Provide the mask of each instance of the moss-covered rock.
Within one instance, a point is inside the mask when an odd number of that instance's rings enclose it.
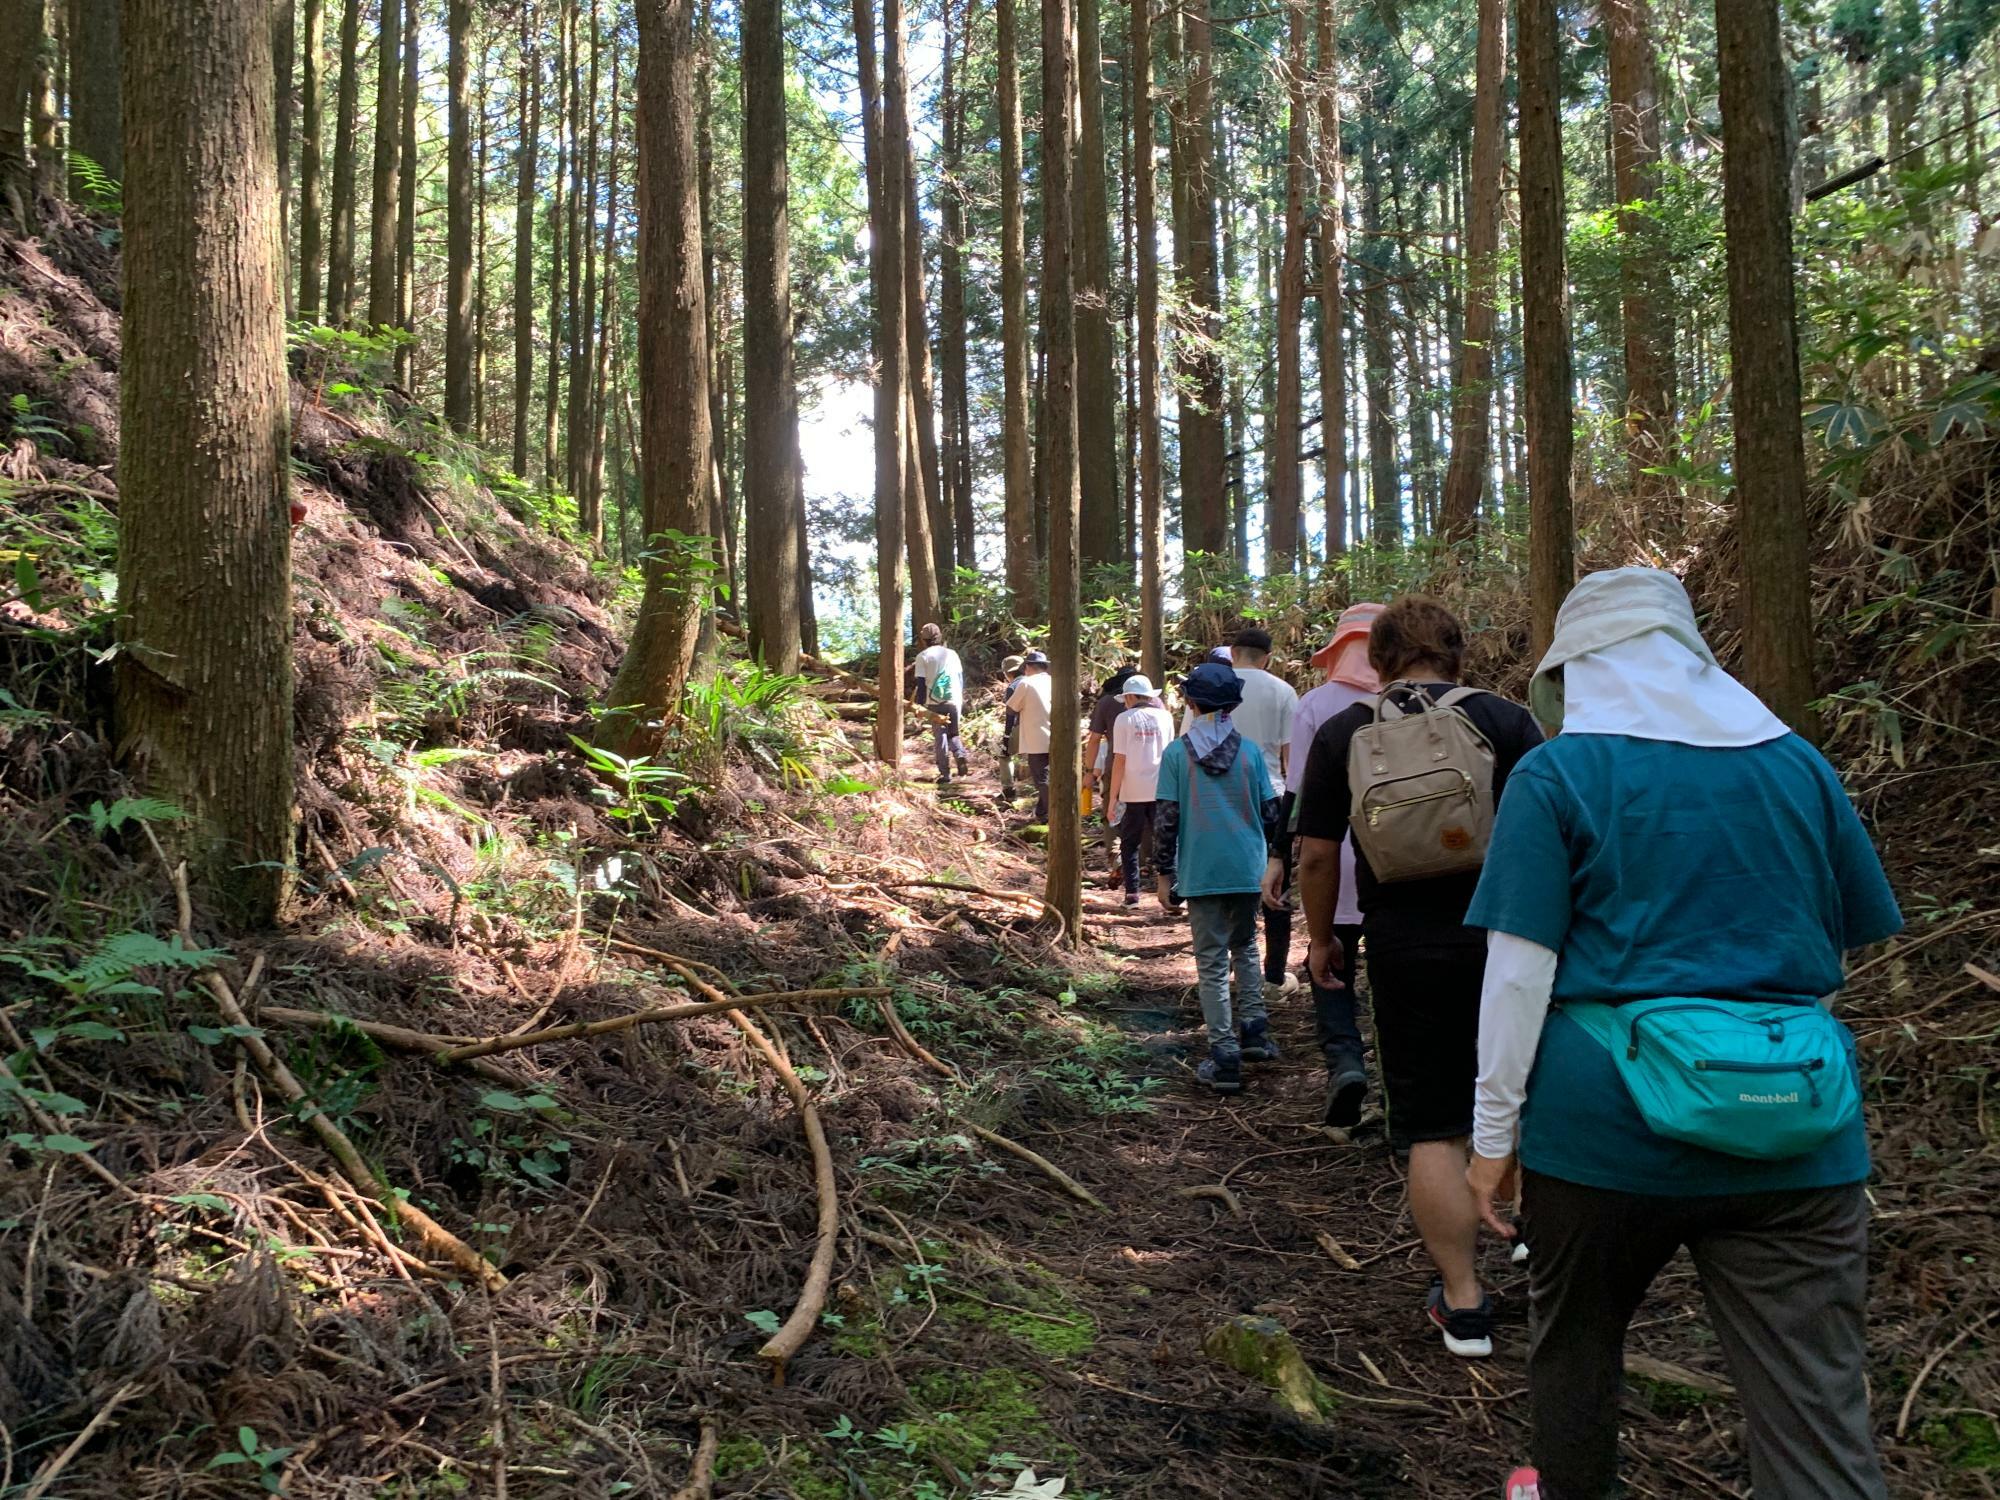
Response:
[[[1212,1329],[1202,1344],[1208,1357],[1268,1386],[1292,1412],[1307,1421],[1320,1421],[1338,1406],[1338,1398],[1324,1387],[1311,1372],[1288,1332],[1275,1319],[1241,1314]]]

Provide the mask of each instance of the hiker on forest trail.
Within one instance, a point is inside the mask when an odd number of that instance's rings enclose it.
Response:
[[[1003,679],[996,692],[996,698],[1001,706],[1003,716],[1001,746],[1001,800],[1011,803],[1015,793],[1016,763],[1019,756],[1018,713],[1005,706],[1014,686],[1022,674],[1024,657],[1020,655],[1008,655],[1002,662]]]
[[[929,714],[933,731],[938,786],[949,787],[954,763],[960,779],[970,775],[967,753],[961,735],[964,698],[964,671],[958,653],[944,642],[941,626],[927,622],[919,633],[923,649],[916,658],[912,669],[915,681],[912,702]]]
[[[1340,845],[1340,890],[1332,928],[1337,945],[1333,986],[1323,985],[1309,974],[1317,1041],[1326,1063],[1328,1084],[1324,1123],[1348,1129],[1359,1122],[1367,1088],[1364,1044],[1358,1021],[1356,985],[1361,931],[1351,834]],[[1325,681],[1300,697],[1286,767],[1286,791],[1280,826],[1292,829],[1312,743],[1321,725],[1349,707],[1372,701],[1383,685],[1368,660],[1368,632],[1385,605],[1359,602],[1341,613],[1330,641],[1310,658],[1313,666],[1326,672]],[[1267,931],[1266,980],[1271,978],[1274,948],[1277,964],[1288,969],[1291,920],[1289,892],[1294,840],[1289,833],[1281,840],[1282,856],[1274,855],[1267,866],[1263,891]]]
[[[1028,762],[1030,778],[1037,794],[1033,822],[1046,825],[1049,808],[1050,751],[1053,687],[1049,659],[1041,650],[1030,650],[1023,659],[1023,674],[1010,691],[1006,704],[1007,709],[1017,715],[1019,745]]]
[[[1109,741],[1112,753],[1108,778],[1106,816],[1119,830],[1121,873],[1126,907],[1140,903],[1140,868],[1143,852],[1154,845],[1159,774],[1165,751],[1174,739],[1174,723],[1147,677],[1133,671],[1122,684],[1123,711],[1114,722]]]
[[[1260,884],[1268,850],[1276,840],[1279,798],[1273,794],[1262,751],[1235,728],[1230,716],[1244,696],[1241,680],[1232,668],[1211,662],[1199,666],[1183,681],[1182,693],[1196,715],[1188,732],[1165,749],[1157,787],[1156,852],[1160,897],[1170,904],[1176,892],[1187,904],[1210,1056],[1196,1069],[1199,1080],[1221,1094],[1242,1091],[1242,1062],[1277,1061],[1278,1049],[1269,1031],[1256,944]],[[1237,981],[1242,1030],[1239,1037],[1231,1007],[1231,974]]]
[[[1110,779],[1111,732],[1117,720],[1127,709],[1125,687],[1128,680],[1138,674],[1137,662],[1127,662],[1105,680],[1088,719],[1083,758],[1083,786],[1097,792],[1101,805],[1103,846],[1111,869],[1115,876],[1119,865],[1117,843],[1118,827],[1111,810]]]
[[[1347,708],[1323,724],[1315,734],[1299,795],[1300,883],[1310,940],[1309,967],[1315,984],[1330,989],[1341,983],[1342,946],[1333,931],[1341,897],[1341,845],[1352,827],[1356,848],[1355,872],[1389,1133],[1394,1147],[1408,1150],[1411,1213],[1438,1275],[1426,1309],[1452,1354],[1477,1358],[1491,1354],[1492,1306],[1475,1268],[1480,1216],[1465,1179],[1475,1086],[1485,935],[1464,925],[1497,805],[1514,765],[1543,738],[1528,710],[1493,694],[1457,686],[1464,652],[1464,628],[1442,604],[1423,596],[1405,596],[1384,609],[1369,629],[1369,662],[1387,687],[1375,699]]]
[[[1471,1188],[1484,1219],[1498,1230],[1520,1153],[1534,1328],[1528,1358],[1535,1463],[1508,1482],[1515,1500],[1598,1500],[1614,1487],[1625,1331],[1652,1281],[1682,1247],[1696,1267],[1715,1332],[1745,1406],[1751,1487],[1758,1500],[1883,1500],[1887,1493],[1871,1435],[1864,1341],[1869,1159],[1852,1038],[1821,1001],[1842,987],[1844,953],[1900,931],[1902,919],[1868,835],[1829,763],[1716,664],[1678,578],[1661,570],[1630,568],[1586,576],[1565,602],[1529,695],[1538,718],[1562,735],[1523,760],[1509,786],[1468,921],[1488,932]]]
[[[1300,699],[1294,687],[1268,670],[1274,644],[1270,633],[1260,626],[1248,626],[1237,635],[1231,649],[1232,664],[1243,686],[1243,701],[1231,716],[1236,728],[1262,750],[1273,797],[1285,796],[1295,719]],[[1263,986],[1267,1003],[1273,1003],[1296,990],[1297,983],[1288,966],[1291,926],[1290,905],[1277,905],[1261,902],[1264,934]]]

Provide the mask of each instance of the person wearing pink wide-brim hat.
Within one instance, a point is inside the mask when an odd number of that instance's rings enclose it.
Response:
[[[1328,1091],[1324,1122],[1346,1128],[1358,1123],[1367,1088],[1364,1046],[1358,1024],[1355,981],[1361,917],[1356,901],[1352,842],[1343,841],[1341,895],[1335,928],[1343,954],[1340,989],[1312,988],[1317,1040],[1327,1065]],[[1299,698],[1287,762],[1283,826],[1289,829],[1312,741],[1321,725],[1354,704],[1374,698],[1382,686],[1368,659],[1369,634],[1375,620],[1387,607],[1379,603],[1355,603],[1343,611],[1328,643],[1310,657],[1312,666],[1324,672],[1326,680]],[[1277,927],[1284,927],[1288,948],[1292,860],[1273,858],[1267,864],[1263,894],[1274,947]]]

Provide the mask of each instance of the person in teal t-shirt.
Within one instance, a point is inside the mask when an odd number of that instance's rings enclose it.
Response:
[[[1168,746],[1161,761],[1156,797],[1156,865],[1164,899],[1176,888],[1187,903],[1210,1056],[1197,1067],[1197,1078],[1221,1094],[1242,1089],[1241,1062],[1277,1061],[1277,1047],[1269,1032],[1256,939],[1262,880],[1268,852],[1277,839],[1280,799],[1273,794],[1262,751],[1231,724],[1230,713],[1242,700],[1242,684],[1232,667],[1204,662],[1183,681],[1182,692],[1195,714],[1185,735]],[[1236,1033],[1230,995],[1232,969],[1238,988],[1243,1033]]]
[[[1746,1408],[1752,1488],[1760,1500],[1886,1500],[1886,1486],[1873,1448],[1864,1375],[1868,1151],[1861,1119],[1802,1157],[1758,1161],[1667,1140],[1646,1127],[1607,1049],[1561,1009],[1568,1002],[1628,1003],[1667,998],[1812,1006],[1842,987],[1844,952],[1894,934],[1902,920],[1867,834],[1828,763],[1714,662],[1680,582],[1667,572],[1634,568],[1590,575],[1568,598],[1530,694],[1538,718],[1563,734],[1523,758],[1507,786],[1468,924],[1489,931],[1471,1181],[1488,1225],[1512,1236],[1493,1204],[1507,1193],[1518,1143],[1534,1329],[1528,1364],[1536,1470],[1520,1470],[1508,1484],[1524,1500],[1599,1500],[1613,1489],[1624,1333],[1653,1278],[1685,1246],[1699,1271],[1710,1315]]]

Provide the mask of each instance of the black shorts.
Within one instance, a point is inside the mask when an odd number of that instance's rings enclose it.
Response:
[[[1371,940],[1367,952],[1368,976],[1389,1135],[1393,1144],[1402,1149],[1413,1143],[1464,1138],[1472,1134],[1478,1063],[1479,1012],[1485,959],[1483,951],[1411,952],[1384,947]]]

